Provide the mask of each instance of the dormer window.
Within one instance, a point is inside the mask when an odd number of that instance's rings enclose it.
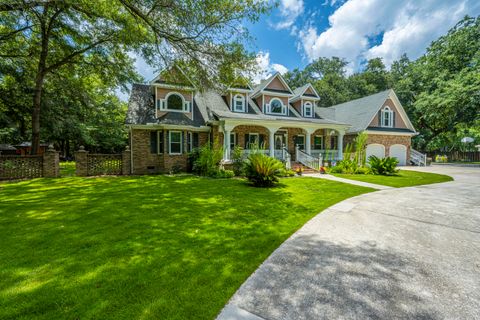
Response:
[[[191,104],[189,101],[185,101],[184,97],[180,94],[175,92],[171,92],[166,95],[165,99],[158,99],[157,102],[157,109],[161,111],[165,111],[186,112],[191,112]]]
[[[183,97],[177,94],[173,93],[174,94],[170,94],[166,100],[167,103],[166,108],[168,110],[173,110],[182,111],[183,109]]]
[[[267,113],[274,114],[286,115],[286,111],[287,111],[286,107],[280,99],[276,98],[275,98],[271,100],[269,104],[267,104]]]
[[[313,104],[310,102],[305,102],[303,105],[303,116],[306,117],[313,117]]]
[[[238,112],[245,112],[245,99],[243,95],[238,94],[234,96],[233,101],[233,111]]]
[[[388,106],[386,107],[385,107],[381,113],[381,126],[384,127],[393,127],[393,112]]]

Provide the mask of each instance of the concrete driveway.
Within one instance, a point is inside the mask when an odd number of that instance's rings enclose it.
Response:
[[[449,174],[455,178],[454,182],[423,186],[379,191],[346,200],[328,209],[314,218],[276,250],[240,288],[220,315],[218,319],[407,319],[480,319],[480,168],[442,167],[435,166],[416,170]]]

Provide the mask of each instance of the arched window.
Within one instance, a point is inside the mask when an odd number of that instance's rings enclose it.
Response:
[[[270,108],[269,113],[276,114],[286,114],[286,108],[280,99],[275,98],[270,101]]]
[[[184,103],[183,98],[182,96],[176,93],[171,93],[167,96],[166,103],[167,101],[166,109],[170,110],[183,111],[184,108],[183,107]]]
[[[393,112],[388,106],[386,107],[385,107],[381,113],[381,126],[384,127],[393,127]]]
[[[245,112],[245,100],[243,95],[238,94],[234,96],[233,103],[233,110],[236,112]]]
[[[308,102],[305,102],[303,106],[304,110],[303,113],[304,117],[313,117],[313,106],[311,102],[307,101]]]

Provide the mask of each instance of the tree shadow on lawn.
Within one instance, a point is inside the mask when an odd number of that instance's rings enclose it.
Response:
[[[0,212],[0,318],[22,319],[93,318],[111,319],[154,318],[183,319],[187,318],[212,319],[239,286],[273,250],[291,234],[328,204],[328,192],[335,183],[323,182],[321,187],[311,187],[305,179],[297,180],[295,190],[316,188],[323,191],[324,200],[310,194],[312,201],[299,201],[292,196],[293,188],[288,186],[270,189],[247,188],[242,180],[213,180],[191,177],[148,176],[144,177],[38,179],[5,186],[1,191]],[[366,191],[358,186],[341,196],[346,198]]]
[[[265,262],[262,266],[240,289],[231,302],[266,319],[444,319],[445,313],[439,312],[438,292],[429,292],[432,277],[427,269],[409,258],[378,247],[373,242],[363,242],[353,246],[321,240],[309,235],[301,235],[289,240]]]

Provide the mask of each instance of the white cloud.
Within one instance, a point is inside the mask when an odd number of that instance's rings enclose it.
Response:
[[[473,0],[456,1],[442,0],[433,1],[399,0],[395,1],[373,0],[349,0],[337,9],[329,18],[330,27],[321,33],[314,27],[308,26],[299,32],[300,45],[307,57],[310,61],[320,57],[327,57],[336,56],[344,58],[350,62],[349,71],[357,70],[362,60],[374,57],[382,57],[387,67],[405,52],[412,60],[421,55],[430,42],[442,35],[466,14],[476,16],[480,11],[480,6]],[[379,45],[372,46],[369,40],[384,33]]]
[[[256,55],[256,62],[258,66],[257,72],[253,76],[253,81],[258,84],[260,81],[269,77],[274,73],[278,72],[283,75],[289,70],[283,65],[275,63],[271,63],[270,58],[270,53],[261,51]]]
[[[279,8],[280,10],[280,15],[282,18],[282,20],[273,26],[277,29],[285,29],[289,28],[293,25],[295,21],[304,11],[304,4],[303,0],[281,0]]]

